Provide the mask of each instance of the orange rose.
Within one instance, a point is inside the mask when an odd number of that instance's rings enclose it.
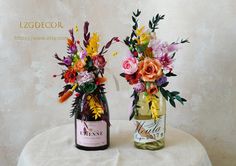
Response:
[[[77,71],[82,72],[80,71],[84,71],[84,67],[85,65],[83,61],[82,60],[78,60],[74,65],[74,69]]]
[[[144,81],[146,81],[153,82],[161,77],[162,77],[163,73],[162,71],[162,67],[161,63],[156,59],[146,58],[140,62],[139,65],[139,70],[141,75],[141,79]]]
[[[148,89],[147,88],[147,93],[151,95],[157,94],[158,90],[157,86],[156,86],[153,84],[152,83]]]

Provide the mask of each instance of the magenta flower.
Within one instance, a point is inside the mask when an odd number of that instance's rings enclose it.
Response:
[[[167,54],[167,53],[159,57],[158,58],[158,59],[162,65],[164,70],[166,70],[170,72],[170,70],[171,72],[173,68],[172,64],[174,60]]]
[[[72,54],[76,54],[77,52],[77,47],[74,43],[73,45],[69,47],[70,52],[68,53]]]
[[[72,61],[71,57],[64,57],[63,62],[68,66],[70,66],[72,62]]]

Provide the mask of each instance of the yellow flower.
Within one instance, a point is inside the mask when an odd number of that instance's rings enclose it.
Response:
[[[118,51],[117,53],[116,51],[112,53],[112,57],[113,55],[114,57],[118,55]]]
[[[145,32],[145,28],[143,25],[142,27],[136,30],[137,39],[136,39],[139,45],[140,44],[147,44],[150,40],[151,37],[150,32],[146,31]]]
[[[74,27],[76,33],[77,31],[78,33],[78,25],[75,25],[75,29]]]
[[[90,38],[89,43],[86,48],[87,54],[90,56],[94,56],[98,54],[98,49],[99,45],[98,42],[100,41],[99,36],[97,33],[93,33],[92,37]]]
[[[93,115],[94,114],[93,116],[96,120],[99,116],[100,118],[103,113],[104,115],[104,111],[103,108],[100,104],[98,100],[93,96],[88,96],[87,99],[89,102],[89,106],[92,111]]]
[[[146,100],[149,104],[151,102],[150,110],[152,114],[152,118],[155,120],[157,120],[159,117],[159,108],[160,110],[159,104],[159,100],[156,96],[152,95],[148,95],[146,96]]]
[[[145,27],[145,26],[140,27],[142,28],[136,29],[136,35],[139,36],[142,34],[143,34]]]

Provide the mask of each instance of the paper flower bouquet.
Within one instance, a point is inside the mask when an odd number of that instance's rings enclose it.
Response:
[[[119,41],[118,37],[113,37],[110,41],[99,50],[99,46],[100,36],[96,33],[91,34],[88,30],[89,24],[88,22],[85,22],[84,27],[84,38],[82,42],[76,37],[78,30],[77,26],[73,29],[69,30],[70,36],[67,40],[67,51],[68,55],[61,58],[55,53],[55,58],[59,61],[59,65],[64,66],[61,75],[60,73],[61,78],[65,83],[64,89],[59,94],[59,100],[61,103],[65,101],[75,92],[75,97],[74,101],[72,105],[71,116],[75,115],[76,141],[76,146],[81,149],[90,150],[104,149],[108,147],[109,143],[109,133],[108,129],[109,123],[109,118],[108,107],[105,95],[104,94],[104,84],[106,80],[104,76],[104,69],[106,62],[104,55],[112,44]],[[104,134],[97,137],[100,137],[96,139],[88,137],[88,135],[92,135],[94,130],[99,131]]]
[[[137,123],[136,133],[134,137],[136,147],[146,149],[152,149],[159,148],[163,145],[157,141],[163,139],[164,135],[165,117],[165,104],[163,99],[167,100],[174,107],[176,106],[175,102],[176,100],[183,104],[187,101],[180,96],[178,91],[171,91],[167,90],[167,86],[169,83],[169,77],[175,76],[173,68],[173,63],[175,60],[176,53],[179,49],[181,44],[189,42],[187,40],[181,40],[177,42],[168,43],[159,39],[155,32],[158,27],[159,21],[164,19],[164,15],[160,15],[158,14],[149,21],[149,29],[138,25],[138,18],[142,11],[136,10],[138,11],[133,13],[132,20],[134,24],[132,28],[132,33],[124,41],[130,51],[128,56],[126,56],[122,64],[123,73],[119,74],[125,78],[134,90],[132,96],[134,98],[132,104],[132,110],[130,114],[130,121],[135,116]],[[160,128],[158,132],[142,134],[145,131],[152,131],[153,127]],[[138,130],[140,126],[143,128],[142,132]],[[153,126],[151,129],[147,126]],[[150,119],[154,119],[151,123]]]

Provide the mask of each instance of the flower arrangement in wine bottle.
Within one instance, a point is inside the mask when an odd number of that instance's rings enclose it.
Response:
[[[149,29],[146,29],[145,26],[138,26],[138,18],[142,11],[137,10],[137,13],[133,12],[132,20],[134,24],[131,35],[127,37],[124,41],[129,48],[130,52],[128,56],[124,60],[122,64],[123,73],[119,74],[127,80],[130,85],[132,85],[134,90],[132,96],[134,98],[132,107],[132,111],[130,117],[131,120],[135,114],[139,106],[137,105],[139,98],[138,93],[144,92],[146,99],[149,104],[149,108],[152,114],[152,119],[158,119],[158,104],[156,98],[158,98],[157,93],[160,92],[169,103],[174,107],[176,106],[175,102],[176,100],[183,104],[187,101],[179,95],[181,94],[177,91],[170,91],[166,88],[169,83],[168,80],[169,77],[176,76],[173,71],[173,62],[174,62],[176,53],[180,47],[180,45],[184,43],[188,43],[188,40],[183,40],[183,39],[178,42],[173,42],[170,44],[166,42],[159,39],[155,32],[156,28],[157,30],[159,21],[164,19],[164,15],[160,15],[158,14],[149,21]]]
[[[98,100],[105,100],[101,94],[104,94],[104,87],[106,79],[104,76],[104,69],[106,62],[104,55],[112,44],[119,41],[118,37],[113,37],[107,44],[103,46],[99,52],[100,40],[100,36],[96,33],[92,33],[92,34],[88,31],[89,23],[85,21],[84,26],[84,38],[82,42],[77,38],[78,34],[78,25],[73,29],[69,30],[70,36],[67,40],[67,51],[68,55],[61,58],[55,53],[55,57],[59,62],[58,64],[64,67],[60,75],[54,75],[54,77],[61,76],[61,78],[65,83],[64,89],[59,94],[59,102],[63,102],[67,100],[75,92],[75,97],[74,101],[72,105],[71,116],[73,116],[77,111],[81,111],[80,114],[88,115],[92,115],[95,120],[99,118],[108,122],[108,118],[105,116],[103,107]],[[87,104],[82,107],[89,107],[89,109],[83,109],[87,111],[80,110],[82,98],[83,98],[84,94],[97,94],[95,95],[87,95],[88,104]]]

